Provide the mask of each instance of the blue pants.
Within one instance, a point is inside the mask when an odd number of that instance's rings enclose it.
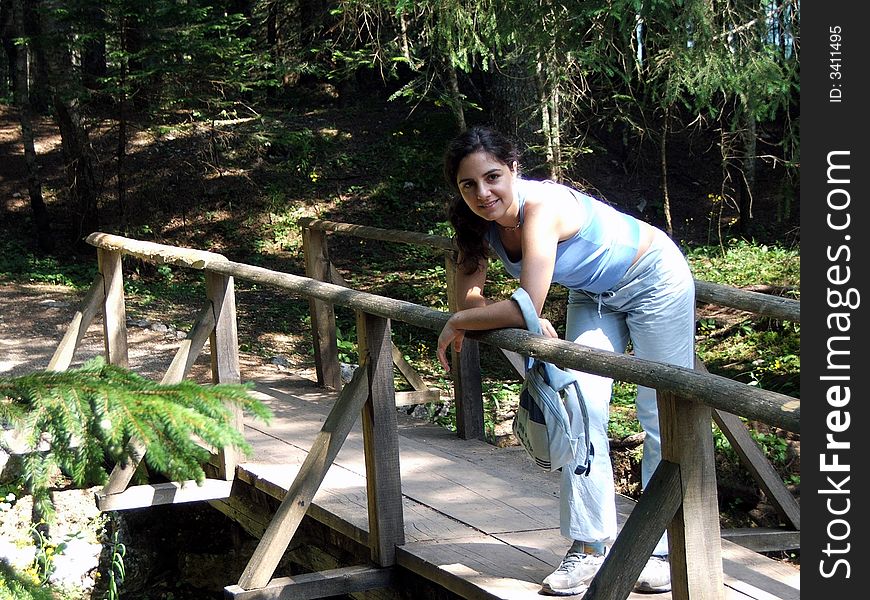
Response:
[[[600,294],[570,290],[566,318],[566,338],[582,345],[620,353],[625,351],[630,340],[635,357],[691,368],[694,366],[695,296],[693,279],[687,263],[679,249],[665,233],[658,230],[650,247],[611,290]],[[570,539],[609,544],[615,539],[617,530],[614,484],[607,431],[613,379],[575,371],[589,414],[590,437],[595,453],[589,475],[575,474],[573,468],[562,468],[560,522],[562,535]],[[638,386],[636,405],[638,418],[645,432],[642,463],[642,484],[644,489],[661,458],[660,433],[655,389]],[[667,541],[664,535],[654,554],[667,554]]]

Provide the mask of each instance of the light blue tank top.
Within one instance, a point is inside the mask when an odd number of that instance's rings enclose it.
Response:
[[[573,290],[601,293],[610,290],[626,273],[638,251],[640,235],[640,224],[634,217],[620,212],[607,204],[571,188],[551,181],[540,181],[516,179],[514,187],[519,205],[519,219],[521,224],[524,220],[524,207],[526,198],[533,194],[537,197],[549,195],[561,189],[570,191],[577,201],[576,209],[582,214],[582,223],[576,235],[558,243],[553,281]],[[508,273],[519,279],[522,265],[522,257],[517,261],[510,260],[499,236],[498,226],[492,222],[485,238],[490,247],[499,257]]]

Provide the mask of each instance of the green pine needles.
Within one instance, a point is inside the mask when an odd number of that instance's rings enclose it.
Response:
[[[235,447],[247,455],[251,450],[243,436],[233,425],[231,407],[236,407],[268,423],[271,417],[269,408],[248,394],[249,384],[202,385],[188,381],[170,385],[157,383],[123,368],[106,363],[102,357],[96,357],[79,368],[61,372],[37,372],[17,377],[0,377],[0,421],[17,432],[20,446],[14,451],[24,455],[21,475],[28,490],[47,516],[52,514],[49,492],[54,475],[59,469],[78,487],[105,483],[112,465],[130,461],[134,448],[130,441],[136,439],[146,450],[143,461],[148,468],[172,481],[196,480],[199,484],[206,478],[203,466],[210,456],[209,448]],[[2,437],[0,443],[8,453],[12,451]]]

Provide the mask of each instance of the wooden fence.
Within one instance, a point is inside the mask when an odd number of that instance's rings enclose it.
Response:
[[[332,306],[351,308],[357,315],[360,367],[338,398],[300,470],[237,584],[225,587],[225,597],[245,599],[291,597],[317,598],[388,586],[396,559],[396,547],[404,544],[404,533],[390,333],[392,320],[439,332],[449,317],[447,313],[321,281],[228,260],[220,255],[94,232],[86,241],[97,248],[100,273],[52,358],[50,369],[66,369],[92,319],[102,310],[107,361],[127,366],[127,349],[122,267],[123,254],[149,262],[203,270],[207,285],[206,303],[162,380],[169,382],[183,378],[209,338],[214,382],[240,381],[234,291],[235,278],[270,286],[309,299],[322,316]],[[673,598],[700,600],[724,598],[717,494],[710,419],[716,410],[740,415],[798,433],[801,403],[795,398],[741,384],[720,376],[588,348],[563,340],[545,338],[517,328],[475,333],[474,339],[512,352],[534,356],[555,364],[657,388],[659,395],[663,459],[596,576],[586,597],[626,599],[648,556],[666,528],[669,535]],[[371,566],[358,566],[284,579],[272,579],[277,566],[348,433],[362,413],[369,515]],[[98,504],[105,510],[228,497],[237,457],[223,451],[217,456],[220,476],[201,487],[171,483],[128,487],[135,463],[116,466],[109,483],[98,497]],[[308,266],[328,273],[328,262],[306,256]],[[308,227],[305,247],[311,249],[315,229]],[[323,335],[322,322],[312,324]],[[139,460],[148,448],[138,447]]]

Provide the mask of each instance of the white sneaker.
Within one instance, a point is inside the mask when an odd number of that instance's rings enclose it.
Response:
[[[588,588],[588,584],[594,577],[606,557],[602,554],[592,554],[576,551],[573,545],[557,569],[543,580],[541,593],[552,595],[572,595],[585,592]]]
[[[634,591],[649,593],[666,592],[671,590],[670,568],[668,560],[666,556],[651,556],[641,573],[634,587]]]

